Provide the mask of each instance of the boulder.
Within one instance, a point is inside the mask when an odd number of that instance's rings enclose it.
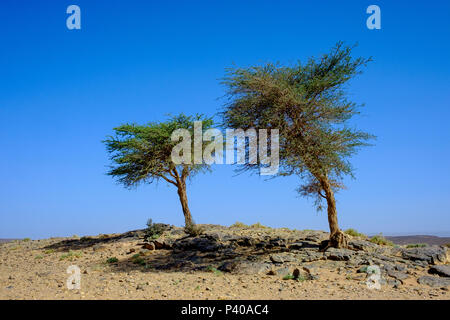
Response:
[[[402,254],[403,259],[410,260],[416,262],[425,262],[429,264],[435,264],[444,263],[447,261],[447,257],[446,248],[438,246],[431,246],[427,247],[423,247],[415,248],[403,249]]]
[[[348,261],[353,256],[354,252],[350,250],[346,249],[329,248],[325,253],[325,255],[328,260],[341,261]]]
[[[436,274],[442,277],[450,277],[450,266],[448,265],[435,265],[437,266],[433,266],[429,269],[428,273],[432,274]]]
[[[427,285],[432,287],[445,288],[449,286],[450,286],[450,280],[449,278],[445,278],[433,276],[422,276],[417,280],[419,284],[422,284]]]
[[[270,260],[275,263],[278,263],[293,262],[297,260],[294,256],[284,253],[285,254],[281,253],[282,254],[274,254],[270,256]]]

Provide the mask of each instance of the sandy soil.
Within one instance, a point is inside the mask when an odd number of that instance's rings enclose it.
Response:
[[[433,288],[418,284],[414,277],[405,280],[403,285],[397,289],[384,284],[380,290],[368,288],[361,274],[351,274],[339,271],[339,263],[327,264],[319,262],[319,279],[312,281],[283,280],[280,276],[262,274],[248,275],[240,275],[227,273],[198,271],[180,272],[155,270],[148,266],[137,265],[130,262],[131,251],[139,249],[139,240],[112,243],[71,251],[72,254],[44,248],[63,239],[49,239],[32,241],[18,241],[0,244],[0,299],[450,299],[450,294],[448,290]],[[69,276],[66,269],[71,265],[77,265],[81,271],[81,289],[68,290],[66,283]],[[151,253],[156,260],[159,255],[165,255],[167,250],[156,250]],[[113,264],[105,262],[109,257],[116,257],[120,262]],[[423,270],[418,270],[416,276],[427,273]]]

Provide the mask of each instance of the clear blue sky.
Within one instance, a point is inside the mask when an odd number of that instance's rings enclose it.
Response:
[[[163,120],[167,113],[215,113],[221,107],[224,90],[217,80],[224,75],[224,68],[233,64],[244,66],[271,61],[289,63],[326,52],[339,40],[359,44],[354,54],[374,57],[364,74],[351,83],[350,94],[353,100],[367,104],[356,123],[361,128],[378,136],[375,147],[365,149],[353,159],[357,179],[348,181],[348,189],[337,195],[340,224],[342,228],[352,227],[367,233],[419,233],[450,234],[450,133],[448,121],[450,114],[450,3],[446,1],[87,1],[33,1],[3,0],[0,4],[0,238],[34,238],[119,232],[144,227],[146,219],[179,225],[184,223],[175,188],[164,183],[127,190],[105,175],[109,159],[101,140],[121,123]],[[328,230],[326,213],[315,213],[312,201],[296,196],[295,189],[300,182],[294,177],[273,179],[269,181],[254,175],[234,176],[233,166],[216,166],[213,173],[196,177],[189,186],[188,193],[192,214],[198,223],[217,223],[227,225],[240,221],[247,223],[260,222],[269,226]],[[67,30],[66,25],[66,7],[75,3],[81,7],[82,30]],[[381,30],[367,30],[365,9],[373,3],[381,7]]]

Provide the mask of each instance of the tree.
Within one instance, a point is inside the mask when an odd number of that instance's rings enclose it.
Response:
[[[292,66],[281,66],[270,63],[264,65],[245,68],[227,68],[223,82],[227,90],[227,100],[221,113],[224,127],[248,129],[253,128],[279,129],[280,167],[279,176],[296,174],[305,182],[298,189],[301,195],[314,197],[318,211],[323,209],[322,201],[326,200],[330,234],[330,238],[326,247],[347,247],[346,235],[338,227],[335,193],[344,187],[342,180],[345,175],[353,175],[349,158],[362,146],[370,145],[366,142],[374,136],[349,127],[348,120],[358,113],[358,105],[346,99],[346,85],[371,59],[351,58],[351,48],[340,42],[329,52],[318,59],[310,58],[306,65],[299,62]],[[244,164],[243,170],[255,169],[261,165]]]
[[[172,141],[172,133],[178,129],[187,129],[191,135],[194,129],[194,121],[202,121],[202,129],[209,129],[213,124],[213,120],[202,115],[188,116],[182,114],[171,118],[167,121],[159,123],[150,123],[146,125],[126,124],[114,128],[115,136],[109,136],[104,142],[113,162],[107,174],[117,178],[118,182],[129,188],[134,187],[142,183],[151,183],[162,179],[176,187],[184,215],[186,228],[191,228],[195,225],[189,208],[186,187],[186,181],[197,173],[209,169],[208,164],[193,164],[191,161],[177,165],[172,160],[172,151],[178,141]]]

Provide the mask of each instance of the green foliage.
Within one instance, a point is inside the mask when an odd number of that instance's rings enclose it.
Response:
[[[207,272],[211,272],[215,274],[216,275],[222,275],[222,272],[214,267],[212,266],[208,266],[206,269]]]
[[[48,249],[43,252],[46,254],[50,254],[55,252],[55,250],[53,249]]]
[[[111,257],[107,259],[106,262],[106,263],[110,264],[117,263],[119,261],[118,258],[115,257]]]
[[[188,116],[183,114],[169,118],[166,122],[157,123],[155,122],[145,125],[127,124],[114,128],[115,136],[109,136],[103,142],[111,156],[112,164],[107,174],[117,178],[118,182],[123,184],[127,187],[131,187],[136,186],[140,183],[151,183],[162,178],[166,181],[176,185],[178,184],[178,178],[182,176],[191,177],[198,172],[209,167],[205,164],[186,164],[175,166],[171,158],[172,149],[179,142],[172,142],[171,137],[172,133],[177,129],[188,129],[193,135],[194,121],[202,121],[203,130],[206,130],[213,125],[213,120],[202,115]],[[192,138],[192,147],[194,142]]]
[[[36,255],[35,258],[37,260],[43,259],[43,256],[41,255]]]
[[[365,238],[368,237],[364,234],[363,233],[359,233],[356,229],[350,228],[346,230],[343,232],[354,237],[361,237]]]
[[[145,233],[144,238],[147,239],[154,240],[160,237],[164,232],[167,229],[165,224],[159,223],[154,223],[153,224],[152,219],[148,219],[147,224],[147,228],[145,229]]]
[[[71,249],[68,253],[64,254],[60,257],[60,260],[68,260],[73,261],[73,260],[81,257],[82,256],[82,252],[77,251],[73,251]]]
[[[410,244],[406,245],[406,248],[418,248],[425,247],[428,245],[425,243],[419,243],[415,244]]]
[[[380,245],[394,246],[393,242],[392,242],[388,240],[380,233],[379,235],[376,235],[369,239],[370,242]]]
[[[25,238],[21,241],[26,242],[28,242],[32,239],[28,238]]]
[[[133,255],[131,259],[134,264],[135,264],[144,265],[142,266],[146,265],[146,261],[142,258],[140,254],[136,254],[134,255]]]
[[[296,277],[292,274],[288,274],[286,275],[281,279],[286,280],[296,280],[302,282],[306,280],[306,278],[304,276],[300,275],[297,277]]]
[[[318,210],[322,209],[324,181],[328,181],[334,191],[344,188],[342,181],[344,175],[353,175],[349,159],[360,147],[370,145],[366,142],[374,136],[350,127],[347,122],[359,113],[357,104],[348,100],[346,96],[346,86],[349,80],[355,77],[371,59],[351,58],[351,47],[345,47],[339,42],[330,52],[317,59],[311,59],[305,63],[298,63],[291,66],[281,66],[270,63],[264,65],[245,68],[229,68],[222,83],[226,86],[228,99],[221,113],[224,127],[232,128],[279,129],[280,167],[279,176],[296,174],[306,182],[297,190],[301,195],[315,197]],[[260,169],[263,164],[244,164],[240,170]]]

